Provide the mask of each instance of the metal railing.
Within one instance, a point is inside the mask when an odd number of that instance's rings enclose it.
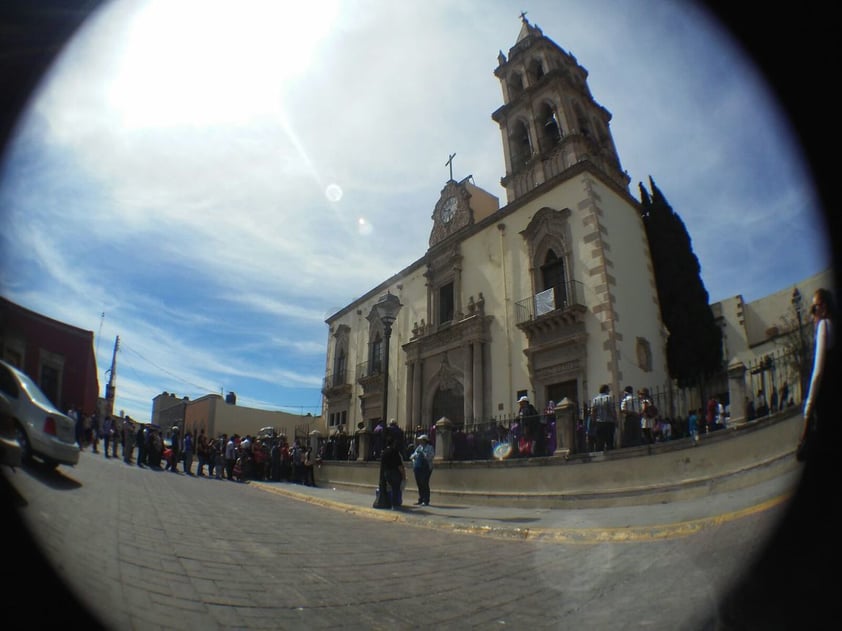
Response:
[[[343,370],[335,373],[327,373],[323,381],[322,391],[324,392],[343,385],[347,384],[347,370]]]
[[[373,362],[368,361],[357,364],[356,373],[357,379],[382,375],[383,369],[382,361],[378,360]]]
[[[554,286],[515,303],[515,323],[519,324],[556,311],[567,309],[575,305],[585,306],[584,297],[584,284],[579,281],[568,281]]]

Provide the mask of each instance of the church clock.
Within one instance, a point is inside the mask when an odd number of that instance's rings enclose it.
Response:
[[[458,202],[456,195],[452,195],[443,202],[441,209],[441,218],[443,222],[450,223],[454,217]]]
[[[465,181],[457,183],[451,180],[445,184],[432,211],[433,227],[430,238],[430,246],[435,245],[472,224],[474,220],[471,195],[466,188],[469,184]]]

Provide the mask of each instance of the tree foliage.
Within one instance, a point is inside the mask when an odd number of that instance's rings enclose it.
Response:
[[[640,182],[641,212],[649,244],[663,323],[668,330],[667,359],[669,374],[683,387],[702,383],[705,378],[722,371],[722,332],[709,305],[709,296],[701,277],[701,266],[693,251],[690,237],[682,219],[675,213],[650,176],[651,195]]]

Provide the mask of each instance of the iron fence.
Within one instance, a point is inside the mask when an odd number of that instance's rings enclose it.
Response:
[[[534,453],[534,436],[530,437],[515,413],[506,413],[485,419],[472,419],[453,423],[452,460],[488,460],[501,457],[500,445],[511,447],[507,457],[554,455],[558,433],[555,414],[539,413],[538,431],[543,432],[545,450],[539,454]],[[708,428],[704,421],[708,401],[713,398],[725,408],[727,426],[730,401],[728,376],[724,368],[722,373],[708,378],[702,385],[685,388],[669,385],[648,386],[649,398],[657,408],[659,428],[655,427],[654,437],[658,442],[689,437],[688,418],[693,411],[699,416],[702,431],[714,431],[722,426],[718,421]],[[765,414],[773,414],[801,401],[798,373],[803,369],[797,353],[791,349],[780,348],[748,363],[745,373],[745,388],[749,401],[747,419],[751,420]],[[572,402],[576,424],[574,435],[575,444],[568,446],[575,453],[594,451],[594,423],[589,410],[592,398],[584,402]],[[410,430],[405,430],[404,441],[408,453],[421,434],[427,434],[432,445],[436,444],[436,428],[434,424],[421,424]],[[625,419],[621,409],[624,393],[612,393],[608,399],[616,414],[618,432],[625,434],[625,428],[620,428]],[[374,436],[364,459],[377,459],[383,444]],[[632,406],[634,412],[640,413],[638,393],[642,388],[636,388]],[[761,390],[766,401],[765,408],[757,402]],[[532,445],[524,444],[524,440],[532,438]]]

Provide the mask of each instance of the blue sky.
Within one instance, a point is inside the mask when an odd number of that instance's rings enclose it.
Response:
[[[191,397],[235,391],[241,405],[319,415],[328,333],[325,318],[424,254],[432,224],[432,209],[450,173],[444,162],[454,152],[454,178],[472,175],[477,185],[506,200],[499,183],[504,167],[500,130],[490,115],[503,101],[494,71],[499,50],[507,53],[519,33],[521,11],[589,71],[589,85],[596,100],[613,113],[612,133],[633,194],[651,175],[688,228],[711,302],[738,295],[752,301],[830,267],[830,247],[810,175],[790,127],[752,63],[705,12],[689,2],[657,0],[533,0],[521,6],[502,0],[449,2],[442,0],[307,2],[162,0],[113,2],[96,12],[63,52],[32,99],[0,166],[0,292],[22,306],[94,332],[102,390],[118,334],[117,409],[143,421],[151,417],[151,398],[163,391]]]

